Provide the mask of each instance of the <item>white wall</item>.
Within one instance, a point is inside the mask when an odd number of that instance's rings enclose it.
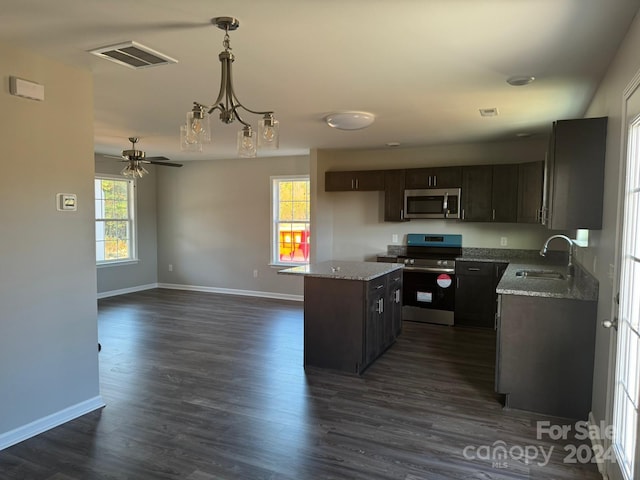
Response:
[[[99,296],[109,295],[124,290],[152,286],[157,283],[157,231],[156,206],[156,168],[164,168],[147,165],[148,174],[141,179],[137,179],[135,188],[136,202],[137,243],[139,261],[133,264],[101,266],[97,268],[97,291]],[[95,169],[96,173],[119,175],[124,165],[116,159],[106,158],[100,155],[95,155]],[[123,147],[128,146],[124,142]]]
[[[2,174],[0,178],[0,383],[0,448],[32,434],[56,421],[62,421],[100,406],[98,375],[96,290],[93,207],[93,85],[90,73],[65,66],[0,43],[0,71],[2,75],[0,94],[0,137]],[[9,95],[9,74],[45,85],[45,101],[39,102]],[[77,194],[79,209],[75,212],[57,212],[55,197],[60,192]]]
[[[270,176],[281,175],[309,174],[309,157],[297,156],[186,162],[182,168],[157,170],[158,182],[158,281],[163,284],[249,291],[288,295],[302,295],[302,278],[277,274],[277,269],[270,266],[271,204]],[[258,277],[254,279],[253,270],[258,270]],[[170,263],[174,271],[167,270]]]
[[[316,182],[316,188],[313,192],[312,220],[317,237],[312,237],[312,243],[317,247],[315,261],[332,259],[351,260],[372,260],[378,253],[386,251],[388,245],[393,244],[391,235],[398,234],[398,244],[404,244],[406,233],[458,233],[463,235],[463,247],[506,248],[500,246],[500,237],[508,237],[507,248],[526,249],[539,249],[551,232],[541,225],[474,223],[451,220],[412,220],[408,222],[383,222],[384,208],[384,194],[380,192],[324,192],[324,172],[330,170],[384,169],[429,166],[443,166],[533,162],[544,160],[548,138],[543,136],[505,142],[451,145],[418,148],[375,150],[318,150],[312,158],[312,183]]]
[[[616,233],[618,213],[619,180],[620,170],[624,160],[621,147],[624,125],[622,118],[623,91],[640,69],[640,58],[637,53],[640,48],[640,19],[636,17],[627,35],[594,97],[586,116],[608,116],[607,150],[605,172],[605,197],[603,213],[603,227],[601,231],[590,232],[590,248],[581,252],[583,265],[595,265],[594,273],[599,281],[598,319],[611,318],[613,284],[608,275],[609,265],[615,262]],[[607,372],[610,348],[610,331],[602,328],[597,329],[592,411],[597,421],[605,420],[607,393]]]

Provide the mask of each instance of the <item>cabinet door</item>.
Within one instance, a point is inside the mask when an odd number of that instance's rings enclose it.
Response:
[[[338,172],[330,171],[326,171],[325,174],[325,191],[349,191],[354,189],[355,183],[355,179],[352,172],[342,171]]]
[[[364,344],[364,366],[368,365],[382,353],[382,343],[384,332],[384,313],[386,306],[385,298],[386,294],[386,277],[380,277],[380,278],[370,281],[367,290],[366,302],[367,304],[367,313],[365,321]]]
[[[405,178],[405,170],[387,170],[384,177],[385,183],[385,204],[384,221],[391,222],[405,221],[404,216],[404,200]]]
[[[541,217],[543,193],[544,161],[519,164],[518,181],[518,204],[517,223],[541,223]]]
[[[354,190],[365,191],[369,191],[384,190],[385,185],[384,180],[384,171],[380,170],[372,170],[370,171],[329,171],[325,172],[325,191],[350,191]]]
[[[503,165],[493,165],[492,200],[492,221],[497,222],[516,222],[517,218],[518,205],[519,167],[517,164],[507,164]]]
[[[462,184],[462,167],[432,167],[428,168],[406,169],[405,188],[409,189],[428,188],[460,188]]]
[[[491,221],[492,215],[491,201],[492,199],[492,166],[470,166],[462,168],[462,211],[461,216],[464,221]]]
[[[386,339],[384,349],[392,344],[400,333],[402,328],[402,270],[388,274],[387,291],[387,299],[385,325],[385,335]]]
[[[433,169],[434,181],[434,188],[461,188],[462,184],[462,167],[439,167]]]
[[[588,229],[602,229],[602,223],[604,180],[604,164],[605,158],[607,117],[556,121],[554,124],[549,155],[553,169],[549,186],[550,208],[547,225],[551,229],[562,230],[583,228]]]
[[[457,261],[456,266],[456,293],[454,325],[458,325],[479,327],[494,328],[495,318],[495,305],[494,268],[493,263],[479,262]]]
[[[382,170],[372,170],[370,171],[359,171],[355,172],[355,190],[364,191],[381,191],[385,189],[385,172]]]

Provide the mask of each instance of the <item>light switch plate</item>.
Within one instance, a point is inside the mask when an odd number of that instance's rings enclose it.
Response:
[[[58,211],[77,211],[77,194],[61,193],[56,194],[56,203]]]

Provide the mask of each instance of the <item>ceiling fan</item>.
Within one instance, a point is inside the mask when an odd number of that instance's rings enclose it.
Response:
[[[143,167],[143,164],[150,164],[175,167],[181,167],[182,164],[167,162],[169,159],[163,156],[150,157],[146,157],[145,152],[137,149],[135,147],[139,139],[138,137],[129,137],[129,141],[133,144],[131,150],[123,150],[121,157],[106,155],[108,157],[121,159],[122,162],[127,162],[126,166],[122,169],[121,174],[133,178],[138,177],[140,178],[149,172]]]

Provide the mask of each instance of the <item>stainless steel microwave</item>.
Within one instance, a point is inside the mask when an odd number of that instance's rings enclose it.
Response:
[[[460,219],[460,202],[461,188],[448,188],[446,189],[410,189],[404,191],[404,217],[409,219],[414,218],[418,218]]]

